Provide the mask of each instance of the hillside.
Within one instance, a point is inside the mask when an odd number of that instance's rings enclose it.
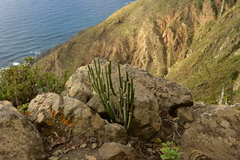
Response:
[[[240,20],[240,2],[237,0],[197,0],[193,1],[189,0],[139,0],[124,7],[96,26],[83,30],[66,42],[53,49],[51,54],[38,61],[36,65],[42,66],[44,70],[50,71],[60,75],[66,70],[71,75],[78,68],[83,65],[90,63],[94,57],[103,57],[123,63],[128,63],[146,70],[155,76],[164,76],[169,79],[175,81],[184,85],[190,89],[196,101],[204,101],[210,103],[215,103],[214,96],[219,96],[224,88],[224,96],[223,100],[227,99],[231,103],[236,102],[240,100],[240,78],[239,74],[240,64],[240,36],[239,32]]]

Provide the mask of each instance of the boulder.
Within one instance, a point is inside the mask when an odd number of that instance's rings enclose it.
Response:
[[[204,157],[213,160],[239,159],[240,159],[240,152],[239,154],[240,146],[240,139],[239,134],[240,122],[239,124],[240,118],[240,111],[235,109],[234,106],[225,105],[217,106],[206,106],[197,104],[198,106],[197,108],[193,108],[194,122],[192,122],[189,128],[185,131],[180,140],[178,146],[182,149],[183,153],[183,159],[191,159],[194,157],[199,157],[197,158]]]
[[[0,159],[3,160],[37,160],[35,159],[42,160],[47,159],[46,156],[43,145],[43,142],[40,135],[38,131],[33,124],[28,121],[17,109],[13,107],[11,103],[7,101],[0,101],[0,141],[1,141],[0,146]]]
[[[126,131],[124,127],[117,124],[110,124],[105,120],[100,117],[100,115],[90,108],[85,104],[79,100],[66,96],[62,97],[54,93],[44,93],[39,95],[30,102],[29,107],[27,111],[27,118],[35,124],[40,131],[56,132],[59,135],[67,135],[70,131],[74,135],[93,135],[103,137],[106,142],[116,141],[122,143],[126,143],[127,135]]]
[[[107,160],[141,160],[142,158],[136,152],[134,148],[127,145],[123,145],[119,143],[114,142],[104,143],[103,145],[98,151],[100,159]]]
[[[108,121],[104,119],[101,118],[100,115],[90,108],[87,105],[80,101],[76,99],[68,97],[64,97],[64,101],[63,105],[64,111],[64,117],[69,120],[73,121],[72,132],[75,135],[94,135],[100,137],[101,137],[104,142],[117,142],[125,144],[126,142],[127,137],[127,133],[124,127],[118,124],[112,123],[108,123]]]
[[[181,106],[193,106],[193,99],[191,94],[189,90],[185,87],[181,85],[169,80],[162,77],[154,77],[144,70],[138,68],[134,68],[133,66],[126,64],[121,65],[121,71],[123,76],[127,70],[129,74],[134,80],[134,83],[140,84],[147,88],[156,98],[159,106],[175,110]],[[86,93],[90,96],[92,95],[92,88],[89,82],[87,65],[79,68],[77,70],[69,79],[66,84],[67,94],[72,97],[80,92],[80,91]],[[112,64],[112,75],[113,79],[118,80],[117,63],[113,61]],[[110,62],[103,58],[96,58],[95,60],[99,59],[102,67],[106,66]],[[94,65],[93,60],[90,66]]]
[[[63,106],[64,110],[64,116],[65,118],[73,121],[73,131],[72,129],[73,134],[77,135],[81,135],[81,134],[85,135],[90,134],[99,135],[101,130],[106,123],[107,125],[107,121],[103,119],[95,112],[82,102],[76,99],[68,97],[64,97],[64,102]]]
[[[172,110],[174,111],[178,109],[180,107],[188,107],[193,105],[193,98],[190,92],[187,88],[182,85],[164,78],[162,77],[154,77],[146,71],[138,68],[134,68],[133,66],[125,64],[121,66],[122,73],[123,72],[128,71],[129,75],[136,81],[133,82],[138,82],[136,83],[140,84],[146,88],[156,97],[158,106],[162,107],[170,111]]]
[[[64,135],[67,130],[70,130],[73,124],[72,119],[70,122],[70,119],[66,119],[64,115],[63,114],[63,108],[62,106],[64,102],[62,97],[55,93],[44,93],[38,95],[33,99],[30,101],[28,109],[26,113],[26,117],[37,127],[40,132],[46,133],[55,132],[59,134],[60,135]]]
[[[157,102],[157,100],[153,94],[143,86],[140,84],[136,83],[134,84],[135,90],[134,107],[132,123],[131,122],[130,130],[133,134],[141,138],[141,139],[148,140],[159,132],[162,124],[161,118],[159,115],[159,108]]]
[[[63,102],[63,101],[62,97],[55,93],[44,93],[36,96],[30,103],[26,114],[28,119],[35,124],[49,123],[47,124],[51,125],[53,123],[52,121],[54,117],[60,114],[61,114],[62,110],[61,106]]]
[[[89,79],[87,70],[88,70],[87,66],[83,66],[76,70],[76,71],[68,80],[65,85],[66,89],[66,95],[73,98],[77,98],[79,100],[85,100],[90,99],[90,98],[92,95],[92,91],[91,84],[89,84]]]
[[[126,143],[127,137],[127,132],[125,128],[121,125],[116,123],[109,123],[105,125],[104,125],[101,138],[102,138],[104,142],[108,141],[109,142],[117,142],[122,144],[126,144],[127,142]]]
[[[101,117],[108,117],[108,115],[104,105],[103,104],[99,96],[98,95],[94,95],[86,104],[88,106],[98,113]]]

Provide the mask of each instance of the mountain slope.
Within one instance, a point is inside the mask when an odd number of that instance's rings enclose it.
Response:
[[[193,38],[193,42],[189,48],[186,56],[188,57],[171,67],[171,70],[167,76],[167,78],[176,80],[175,81],[183,84],[193,91],[194,97],[196,97],[195,101],[196,100],[203,100],[209,102],[214,103],[214,95],[219,102],[219,97],[224,91],[224,96],[223,100],[225,104],[226,101],[231,102],[235,102],[240,100],[240,86],[239,88],[240,77],[239,75],[240,69],[240,7],[239,2],[232,8],[218,18],[217,22],[210,21],[201,26],[197,31]]]
[[[103,22],[93,27],[86,29],[75,36],[52,53],[39,61],[35,64],[42,66],[44,70],[54,72],[59,75],[66,71],[71,74],[80,66],[90,63],[94,57],[103,57],[123,63],[128,63],[146,70],[155,76],[165,76],[170,79],[183,84],[191,89],[196,100],[202,100],[210,102],[214,99],[211,90],[215,91],[217,96],[220,93],[223,83],[226,90],[228,100],[233,99],[233,85],[238,76],[239,60],[239,54],[235,53],[239,51],[239,1],[235,0],[194,0],[182,0],[178,1],[174,0],[139,0],[124,7],[112,15]],[[218,74],[222,72],[220,68],[224,71],[225,78],[218,78]],[[231,82],[226,82],[232,75],[234,75]],[[234,94],[237,95],[239,90],[238,88]],[[214,88],[210,83],[211,78],[212,85],[214,80]],[[223,67],[218,68],[219,62]],[[206,70],[212,70],[210,74]]]

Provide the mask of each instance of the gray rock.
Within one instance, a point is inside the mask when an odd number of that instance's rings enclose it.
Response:
[[[98,113],[101,117],[107,117],[107,112],[104,105],[103,104],[99,96],[98,95],[94,95],[86,104],[88,106]]]
[[[191,111],[189,107],[182,107],[178,108],[178,115],[177,113],[178,116],[184,123],[193,121],[193,119]]]
[[[135,92],[134,107],[132,123],[131,122],[130,130],[133,134],[141,138],[141,139],[148,140],[160,131],[160,130],[162,123],[161,119],[159,115],[159,108],[157,102],[157,100],[153,94],[143,86],[141,84],[135,83],[134,88],[135,86]]]
[[[99,155],[100,159],[109,160],[140,160],[142,159],[136,152],[134,148],[126,145],[123,145],[119,143],[114,142],[111,142],[103,144],[103,146],[99,149],[98,150]]]
[[[104,140],[102,141],[109,142],[116,142],[124,144],[128,143],[126,142],[127,138],[127,132],[125,128],[121,125],[116,123],[109,123],[103,126],[103,130],[101,138]]]
[[[11,103],[7,101],[0,101],[0,141],[1,141],[0,146],[0,159],[3,160],[34,160],[39,159],[37,160],[42,160],[46,159],[46,155],[44,149],[42,140],[40,135],[38,131],[33,124],[28,121],[17,109],[13,107]]]
[[[63,102],[62,97],[55,93],[44,93],[39,95],[37,95],[30,103],[27,112],[27,117],[29,120],[35,124],[47,123],[45,122],[50,121],[54,118],[52,117],[54,117],[60,114],[61,114],[61,105]]]
[[[85,143],[81,145],[80,148],[86,148],[87,146],[87,144]]]
[[[215,160],[236,159],[240,159],[240,153],[239,155],[240,145],[239,129],[240,127],[240,112],[233,107],[226,105],[218,106],[204,106],[205,111],[198,114],[194,121],[184,133],[181,138],[179,142],[179,146],[183,152],[183,159],[188,159],[191,152],[196,152],[193,154],[198,154],[209,158],[210,159]],[[203,108],[199,108],[199,111],[203,111]]]
[[[87,103],[89,96],[90,98],[89,93],[88,93],[84,91],[79,89],[79,88],[76,90],[71,90],[67,96],[77,99],[83,102],[83,103]],[[71,94],[72,93],[74,94]]]
[[[64,100],[63,109],[64,107],[64,116],[66,119],[70,119],[75,122],[73,126],[73,130],[72,131],[74,135],[79,135],[83,134],[87,135],[88,134],[96,135],[100,134],[100,131],[102,127],[106,124],[107,124],[107,121],[103,119],[95,112],[82,102],[78,100],[73,98],[65,97]]]
[[[88,72],[84,71],[87,70],[87,66],[83,66],[84,70],[81,69],[81,70],[78,69],[69,79],[66,83],[65,87],[66,85],[67,94],[69,97],[78,98],[80,100],[86,101],[84,100],[89,99],[92,95],[91,89],[91,85],[88,82]],[[86,97],[87,95],[87,99]]]
[[[98,148],[96,147],[98,146],[97,143],[93,143],[92,145],[92,149]]]
[[[46,128],[48,132],[55,132],[59,135],[64,135],[66,131],[70,130],[72,127],[74,123],[75,125],[74,119],[67,118],[64,116],[63,105],[64,102],[62,97],[55,93],[45,93],[38,95],[33,99],[31,101],[28,108],[26,116],[41,132],[42,128]]]
[[[130,65],[124,65],[120,68],[124,71],[127,70],[131,76],[138,83],[144,86],[145,87],[156,97],[158,105],[165,108],[169,110],[176,110],[178,107],[183,106],[187,106],[185,107],[192,106],[193,104],[193,100],[192,96],[190,92],[187,88],[182,85],[178,84],[175,82],[169,80],[162,77],[154,77],[148,73],[148,72],[141,69],[135,68]]]
[[[101,118],[99,114],[94,111],[85,104],[79,100],[66,96],[62,98],[62,97],[54,93],[45,93],[40,95],[39,95],[34,99],[30,102],[29,107],[27,111],[29,120],[35,123],[38,128],[45,126],[49,132],[55,132],[60,135],[67,135],[69,130],[74,135],[85,135],[90,136],[88,135],[102,136],[105,142],[116,141],[122,143],[126,143],[127,134],[125,128],[118,124],[110,124],[105,120]]]

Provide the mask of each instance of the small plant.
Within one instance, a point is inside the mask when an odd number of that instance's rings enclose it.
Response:
[[[101,68],[100,63],[98,58],[98,64],[94,59],[94,69],[90,66],[88,66],[88,68],[89,80],[94,90],[100,97],[107,111],[109,117],[112,122],[116,122],[124,125],[124,127],[128,130],[131,122],[134,104],[134,96],[133,79],[129,78],[128,72],[126,72],[125,81],[121,75],[120,64],[118,64],[118,69],[119,83],[118,94],[114,87],[112,80],[111,73],[112,73],[111,68],[111,60],[108,65],[103,68]],[[112,96],[117,98],[119,103],[115,107],[112,101]]]
[[[196,0],[195,5],[196,8],[201,11],[202,9],[204,0]]]
[[[165,146],[161,149],[159,150],[163,153],[160,157],[164,160],[181,160],[177,157],[183,153],[184,152],[179,152],[179,147],[173,147],[171,146],[173,142],[169,142],[169,141],[165,143],[162,143],[163,146]]]
[[[17,107],[23,114],[25,114],[28,108],[29,104],[30,103],[26,103],[26,104],[21,105]]]

